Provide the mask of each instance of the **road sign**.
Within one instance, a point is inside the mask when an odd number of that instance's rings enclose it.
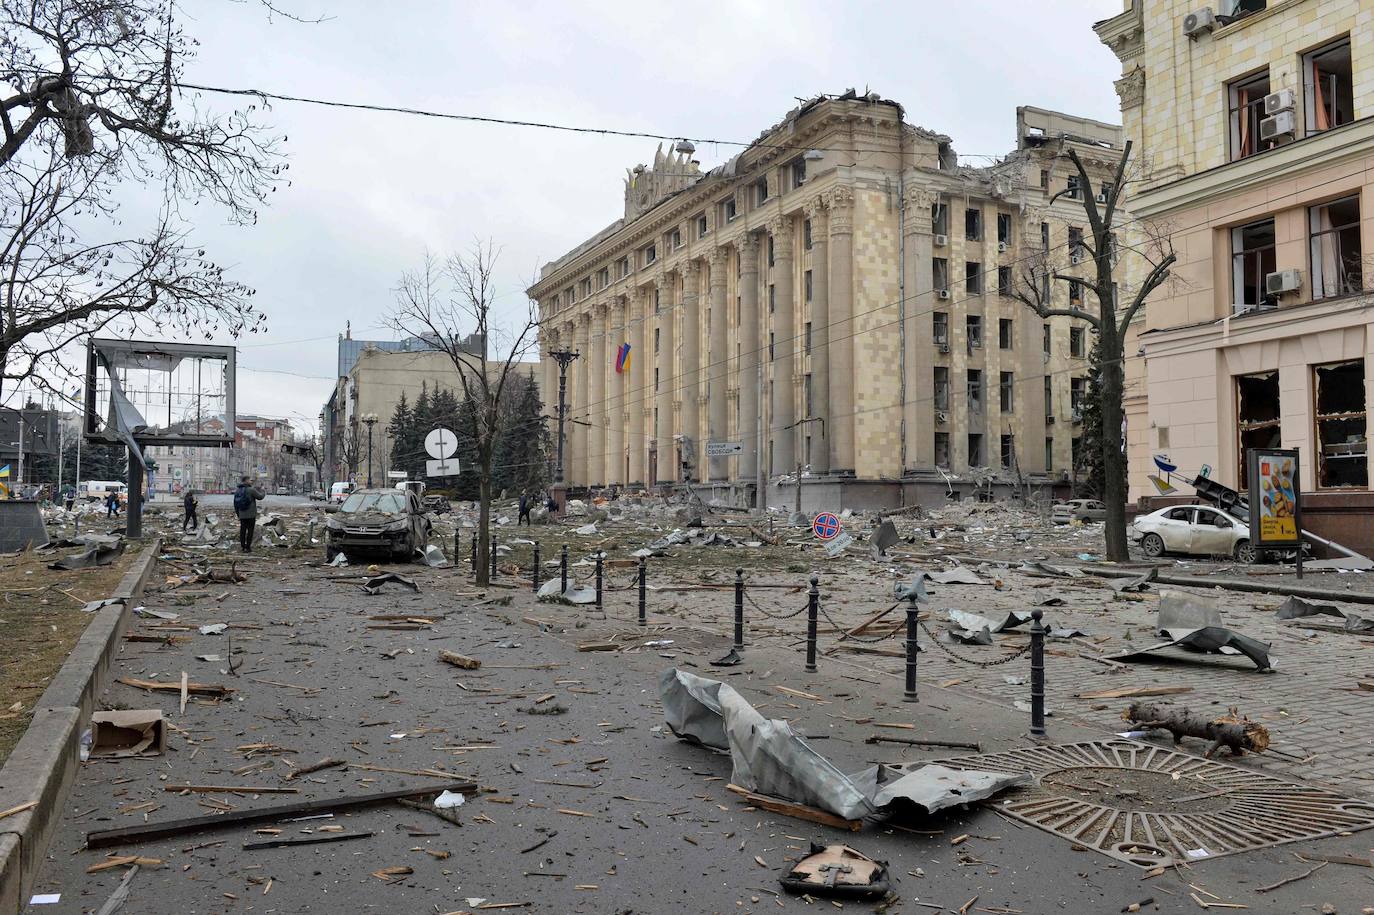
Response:
[[[855,542],[854,536],[845,533],[824,544],[824,550],[829,557],[834,558]]]
[[[719,457],[740,454],[743,450],[742,442],[737,442],[723,441],[721,442],[707,442],[705,451],[707,457]]]
[[[442,427],[436,427],[427,434],[425,440],[425,447],[428,454],[433,458],[441,462],[455,453],[457,449],[456,435],[450,430]]]
[[[837,516],[829,512],[824,512],[817,515],[812,524],[815,535],[822,541],[831,541],[840,533],[842,526]]]
[[[385,474],[388,479],[399,480],[403,480],[407,479],[408,475],[405,471],[389,471]]]
[[[458,459],[454,458],[449,458],[438,460],[426,460],[427,476],[433,477],[456,476],[460,473]]]

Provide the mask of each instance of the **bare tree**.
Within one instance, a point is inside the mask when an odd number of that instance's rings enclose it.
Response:
[[[479,482],[478,558],[476,572],[478,584],[489,584],[489,538],[493,459],[504,413],[501,406],[506,386],[518,375],[518,362],[537,345],[538,317],[532,302],[522,322],[505,331],[495,325],[493,310],[493,272],[499,252],[491,243],[478,242],[465,254],[452,254],[442,263],[427,254],[420,270],[402,276],[390,322],[400,334],[421,339],[447,355],[459,378],[465,396],[474,409],[462,413],[468,417],[468,433],[476,446]]]
[[[1078,196],[1082,203],[1090,234],[1079,243],[1083,253],[1092,260],[1094,268],[1088,277],[1065,272],[1065,266],[1049,253],[1024,261],[1023,273],[1012,294],[1042,318],[1061,316],[1084,322],[1096,331],[1100,356],[1101,424],[1099,437],[1103,448],[1104,489],[1103,500],[1106,504],[1105,551],[1111,561],[1128,560],[1125,518],[1127,494],[1126,463],[1123,438],[1124,346],[1128,326],[1150,294],[1167,280],[1177,257],[1167,237],[1155,235],[1142,245],[1122,244],[1115,221],[1125,186],[1132,145],[1128,140],[1113,173],[1112,181],[1098,189],[1076,150],[1070,148],[1066,154],[1078,173]],[[1141,256],[1146,262],[1145,276],[1123,307],[1118,305],[1118,285],[1115,272],[1123,255]],[[1053,305],[1052,289],[1055,283],[1078,284],[1097,298],[1097,309],[1088,310],[1085,296],[1065,306]],[[1067,189],[1052,196],[1051,201],[1074,191]]]
[[[361,437],[356,421],[350,423],[339,438],[337,444],[339,457],[343,464],[348,481],[355,482],[361,460],[363,450]]]
[[[224,206],[233,221],[248,225],[284,176],[279,142],[254,124],[256,105],[222,114],[206,110],[178,86],[184,67],[194,56],[196,42],[180,29],[178,7],[169,0],[0,0],[0,114],[0,383],[28,378],[40,382],[59,366],[53,356],[78,337],[106,328],[129,335],[150,330],[192,335],[222,329],[233,335],[260,330],[262,317],[248,302],[254,291],[232,281],[190,241],[179,208],[206,199]],[[119,209],[129,187],[147,187],[162,201],[152,225],[133,232],[125,227]]]

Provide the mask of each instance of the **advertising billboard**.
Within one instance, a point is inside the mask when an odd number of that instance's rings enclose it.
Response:
[[[1251,543],[1258,548],[1298,546],[1301,541],[1301,526],[1299,455],[1297,449],[1250,449],[1247,454],[1248,464]]]

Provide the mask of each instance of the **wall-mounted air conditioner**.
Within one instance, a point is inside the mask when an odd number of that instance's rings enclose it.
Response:
[[[938,345],[939,352],[942,354],[949,354],[950,350],[950,346],[948,342],[940,342]]]
[[[1284,111],[1293,111],[1296,102],[1294,89],[1284,88],[1266,95],[1264,99],[1264,112],[1268,117]]]
[[[1292,139],[1296,133],[1296,122],[1294,112],[1290,110],[1280,112],[1270,117],[1265,118],[1260,121],[1260,137],[1262,141],[1276,141],[1282,139]]]
[[[948,236],[944,234],[935,234],[933,237],[933,244],[938,247],[945,247],[948,243]]]
[[[1265,279],[1265,290],[1267,295],[1280,295],[1299,290],[1301,286],[1301,272],[1297,269],[1287,269],[1266,274]]]
[[[999,253],[1006,253],[1009,248],[1009,243],[1004,241],[999,241],[998,245],[998,249]]]
[[[1204,7],[1199,10],[1184,16],[1182,24],[1183,33],[1189,38],[1194,39],[1205,33],[1209,33],[1215,28],[1216,22],[1215,16],[1211,7]]]
[[[937,297],[942,300],[948,300],[950,297],[950,293],[948,289],[940,289],[937,293]]]

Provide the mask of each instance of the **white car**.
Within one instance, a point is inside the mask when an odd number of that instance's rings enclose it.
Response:
[[[1168,552],[1195,555],[1227,555],[1242,563],[1254,563],[1256,554],[1250,543],[1248,524],[1222,510],[1204,504],[1167,507],[1135,519],[1128,530],[1129,539],[1140,544],[1143,554],[1154,559]]]

